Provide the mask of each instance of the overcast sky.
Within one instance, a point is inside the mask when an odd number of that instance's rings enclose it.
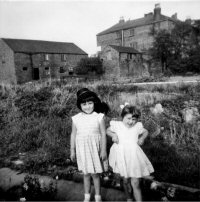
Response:
[[[115,0],[111,1],[107,0],[64,0],[31,0],[20,1],[18,0],[0,0],[0,38],[8,38],[29,39],[53,41],[68,42],[72,42],[74,43],[90,55],[96,53],[99,49],[96,42],[96,35],[100,32],[112,26],[118,22],[121,16],[126,20],[132,19],[131,20],[143,17],[145,13],[153,12],[156,3],[160,3],[161,11],[162,15],[170,16],[177,12],[179,20],[184,20],[189,17],[192,19],[200,19],[200,1],[198,0],[193,1],[169,0],[167,1],[163,0],[157,1],[153,0],[149,1],[129,0],[130,1],[122,0]]]

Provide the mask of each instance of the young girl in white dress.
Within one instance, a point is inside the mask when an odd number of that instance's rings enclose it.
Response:
[[[140,111],[135,107],[130,105],[127,105],[123,107],[121,114],[122,121],[110,121],[110,126],[107,130],[107,134],[112,138],[113,144],[110,150],[109,159],[109,163],[112,168],[114,173],[119,173],[123,177],[125,182],[130,180],[133,191],[134,196],[136,201],[142,201],[142,196],[140,186],[140,178],[146,176],[150,175],[150,173],[154,172],[153,166],[143,151],[140,146],[144,143],[144,141],[148,134],[148,131],[144,128],[142,123],[138,121],[140,115]],[[126,190],[127,186],[124,186],[127,197],[128,190]],[[133,200],[128,198],[127,201]]]
[[[109,108],[107,104],[101,101],[95,93],[86,88],[81,88],[77,93],[77,106],[81,111],[81,112],[72,117],[71,147],[71,158],[73,162],[77,159],[78,169],[83,172],[84,176],[84,189],[85,195],[84,202],[90,201],[90,194],[91,184],[90,178],[92,177],[94,183],[95,193],[95,201],[101,201],[100,188],[100,178],[99,174],[103,172],[103,161],[107,160],[106,147],[106,132],[104,120],[104,115],[108,112]]]

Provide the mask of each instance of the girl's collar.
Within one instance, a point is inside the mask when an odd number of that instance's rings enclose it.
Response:
[[[137,122],[133,125],[131,127],[127,127],[123,121],[122,120],[122,124],[125,128],[130,129],[134,127],[135,125],[136,127]]]
[[[97,113],[94,111],[89,114],[82,111],[80,112],[84,115],[91,115]]]

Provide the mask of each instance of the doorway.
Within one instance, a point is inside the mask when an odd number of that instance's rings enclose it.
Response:
[[[33,80],[39,80],[40,76],[39,78],[39,68],[33,68]]]

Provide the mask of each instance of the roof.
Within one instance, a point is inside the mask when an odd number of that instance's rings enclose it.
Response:
[[[142,53],[138,51],[131,47],[118,46],[114,45],[110,45],[110,47],[114,48],[115,50],[121,53],[131,53],[140,54]]]
[[[157,22],[159,22],[154,20],[154,16],[152,12],[152,15],[148,15],[145,17],[133,20],[124,21],[123,23],[123,21],[118,23],[111,27],[97,34],[97,36],[106,34],[121,30],[124,30],[132,28],[146,25],[151,24]],[[160,17],[159,21],[163,21],[167,20],[176,21],[175,19],[162,15],[160,15]]]
[[[30,40],[18,39],[14,39],[2,38],[2,39],[14,52],[33,53],[51,53],[68,54],[87,55],[89,55],[73,43],[59,42],[48,41],[36,40]]]

